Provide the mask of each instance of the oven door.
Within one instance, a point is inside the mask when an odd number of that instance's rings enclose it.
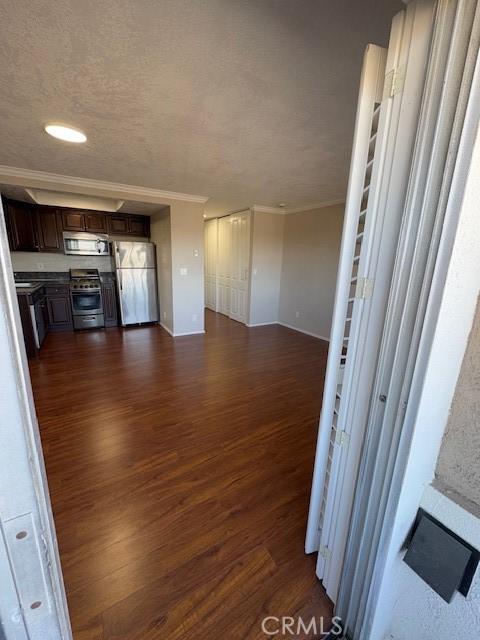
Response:
[[[102,313],[102,304],[100,291],[92,291],[90,292],[86,291],[71,292],[72,308],[73,315],[93,315]]]

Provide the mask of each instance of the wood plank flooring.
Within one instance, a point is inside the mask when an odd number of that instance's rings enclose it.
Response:
[[[188,640],[265,639],[259,623],[266,616],[331,616],[331,604],[315,576],[315,559],[304,555],[303,546],[316,435],[328,344],[279,326],[249,328],[207,310],[205,335],[172,339],[160,326],[48,335],[40,356],[29,363],[40,427],[68,599],[75,640]]]

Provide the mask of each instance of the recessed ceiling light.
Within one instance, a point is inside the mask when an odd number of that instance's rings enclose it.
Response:
[[[69,142],[78,143],[84,143],[87,139],[86,135],[81,131],[77,129],[67,126],[55,124],[49,124],[45,126],[45,131],[50,135],[61,140]]]
[[[281,208],[284,208],[286,205],[286,203],[281,202],[280,204],[279,202],[277,206]]]

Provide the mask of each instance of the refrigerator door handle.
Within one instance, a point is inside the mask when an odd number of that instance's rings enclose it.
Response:
[[[118,270],[118,273],[119,285],[121,292],[123,289],[123,281],[122,274],[121,270]]]

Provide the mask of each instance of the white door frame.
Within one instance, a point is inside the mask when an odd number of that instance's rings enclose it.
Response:
[[[72,636],[52,514],[39,432],[30,380],[2,206],[0,202],[0,430],[0,583],[3,587],[0,602],[0,617],[5,640],[71,640]]]

